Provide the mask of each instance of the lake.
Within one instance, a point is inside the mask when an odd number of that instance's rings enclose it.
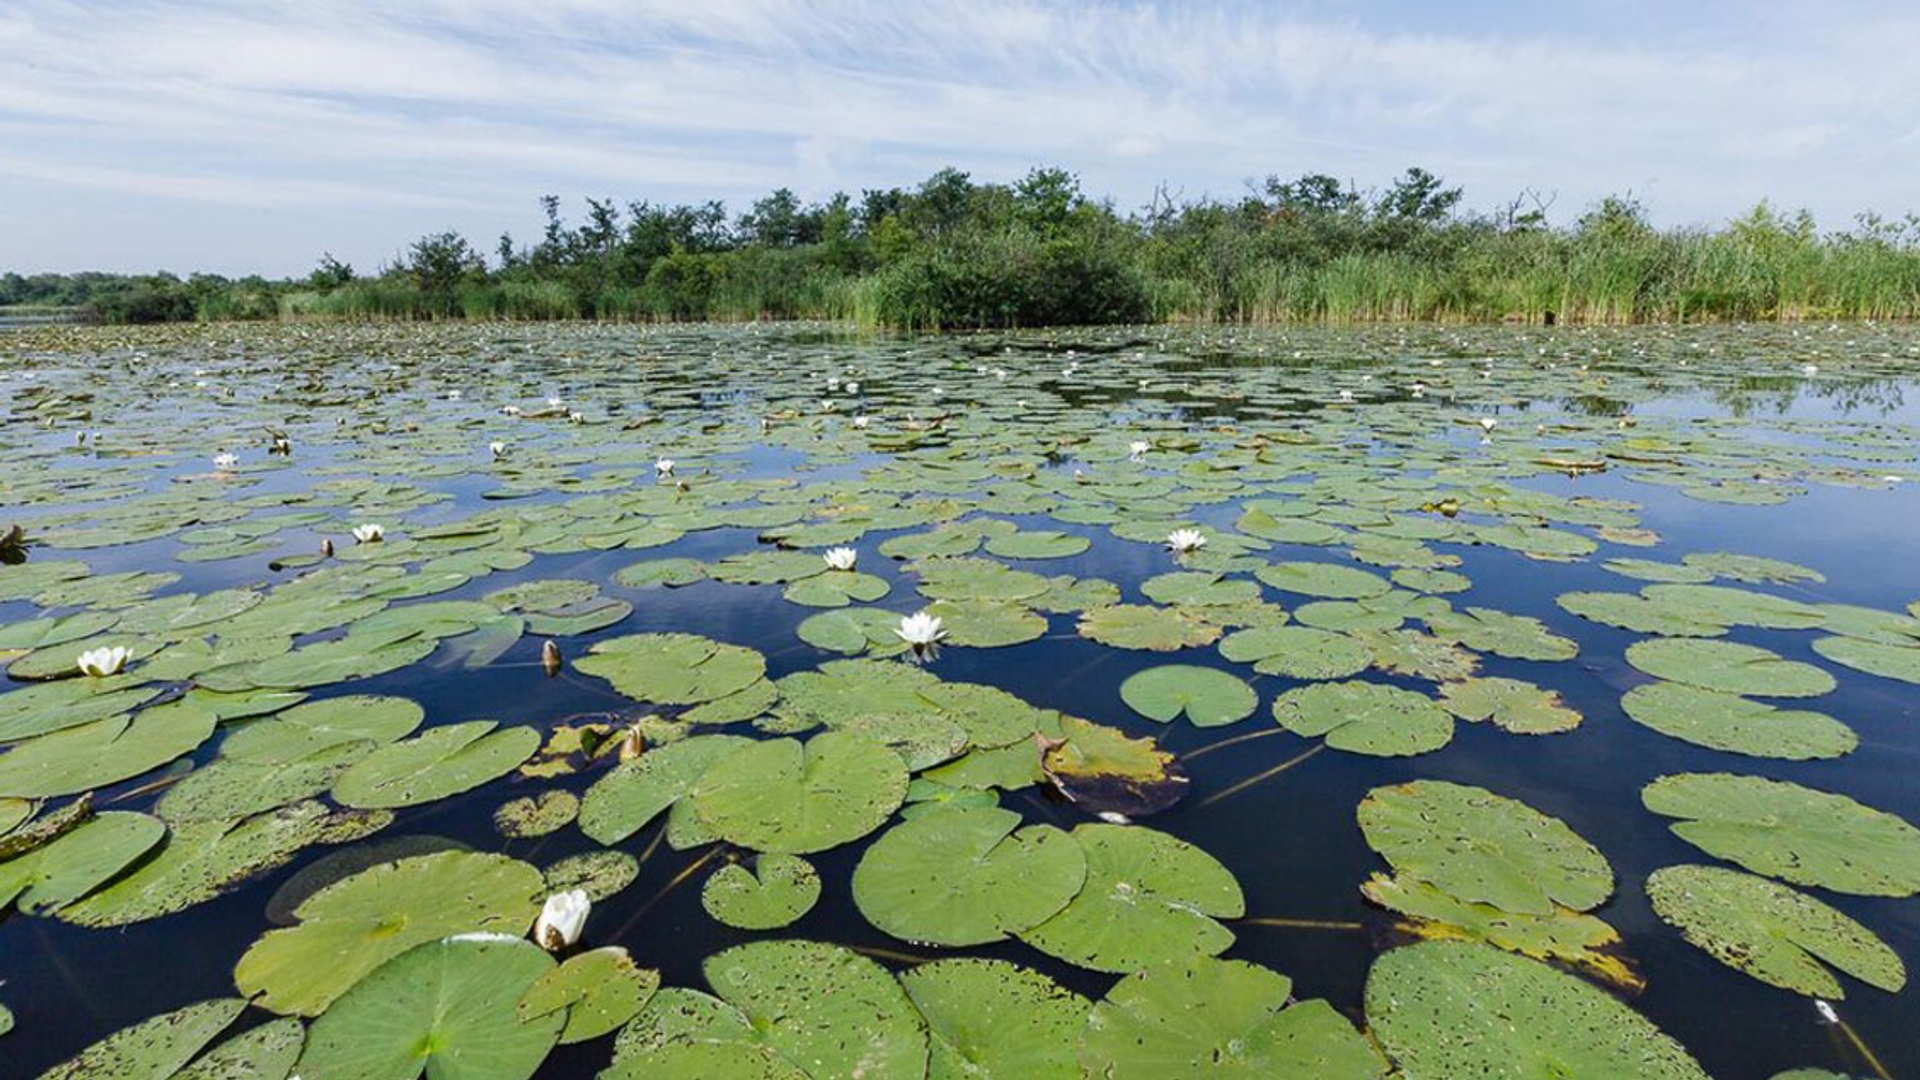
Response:
[[[0,529],[21,525],[0,589],[0,1079],[32,1077],[151,1017],[61,1077],[169,1076],[215,1049],[193,1076],[413,1077],[424,1059],[465,1062],[460,1077],[933,1076],[1383,1076],[1390,1056],[1408,1076],[1920,1076],[1919,1006],[1903,966],[1920,956],[1920,561],[1920,331],[1860,323],[1669,328],[1137,328],[922,337],[865,337],[838,326],[326,325],[15,329],[0,338]],[[524,939],[547,895],[579,887],[594,897],[580,940],[554,959]],[[916,649],[896,631],[916,612],[940,618],[938,642]]]

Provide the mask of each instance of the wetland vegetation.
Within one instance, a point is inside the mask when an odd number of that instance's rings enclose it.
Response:
[[[556,198],[542,200],[547,222],[538,238],[470,238],[451,231],[421,236],[382,267],[357,269],[327,255],[304,281],[230,280],[219,276],[8,275],[0,281],[0,305],[61,305],[108,324],[272,319],[722,321],[833,319],[898,330],[1166,322],[1274,323],[1387,321],[1632,323],[1746,320],[1896,319],[1920,317],[1920,221],[1861,214],[1846,230],[1822,232],[1811,217],[1762,204],[1715,228],[1656,228],[1633,196],[1615,197],[1552,220],[1553,200],[1527,192],[1497,208],[1469,210],[1460,189],[1417,167],[1375,189],[1319,174],[1268,178],[1239,198],[1184,199],[1169,191],[1131,212],[1083,192],[1075,175],[1041,167],[1012,184],[985,183],[949,168],[914,186],[838,194],[812,205],[781,188],[734,216],[718,201],[682,205],[590,198],[572,221]]]

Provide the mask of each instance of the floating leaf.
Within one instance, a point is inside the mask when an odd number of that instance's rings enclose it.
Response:
[[[1219,650],[1224,657],[1234,662],[1253,662],[1256,672],[1310,680],[1342,679],[1358,673],[1372,664],[1373,655],[1366,645],[1344,634],[1303,627],[1259,627],[1234,633],[1220,642]]]
[[[580,828],[588,836],[604,844],[615,844],[639,831],[688,792],[715,762],[750,744],[752,740],[732,735],[699,735],[646,751],[636,760],[623,763],[593,784],[584,798],[579,815]]]
[[[1556,905],[1580,912],[1599,906],[1613,892],[1613,873],[1603,855],[1564,823],[1519,802],[1476,787],[1428,780],[1373,789],[1360,804],[1357,817],[1368,844],[1400,873],[1428,883],[1463,901],[1486,903],[1515,914],[1552,915]]]
[[[1058,913],[1081,889],[1087,875],[1085,853],[1066,833],[1047,825],[1020,828],[1020,814],[997,808],[942,807],[921,813],[883,833],[865,852],[853,876],[853,898],[863,915],[883,932],[910,942],[957,946],[986,944],[1029,929]]]
[[[1655,639],[1635,643],[1626,650],[1626,659],[1632,666],[1652,676],[1706,689],[1732,694],[1777,697],[1805,697],[1823,695],[1835,688],[1832,676],[1811,665],[1783,659],[1769,650],[1741,643],[1684,639]]]
[[[1018,936],[1041,951],[1079,966],[1112,973],[1130,972],[1158,962],[1180,960],[1197,955],[1217,955],[1231,945],[1235,935],[1214,920],[1240,918],[1244,913],[1244,901],[1239,885],[1225,868],[1203,851],[1172,836],[1142,827],[1090,823],[1077,826],[1072,835],[1086,852],[1086,885],[1057,915]]]
[[[1152,720],[1169,723],[1184,714],[1196,727],[1211,727],[1234,723],[1251,715],[1258,705],[1258,696],[1245,682],[1225,671],[1194,665],[1162,665],[1135,673],[1122,683],[1119,691],[1123,700],[1138,713]]]
[[[234,973],[239,990],[265,1007],[286,1014],[314,1016],[384,962],[417,945],[452,934],[482,932],[524,935],[537,915],[545,884],[539,872],[525,863],[500,855],[448,851],[379,864],[313,894],[295,910],[299,925],[267,932],[241,959]]]
[[[1473,722],[1491,722],[1502,730],[1516,734],[1535,735],[1550,734],[1573,730],[1583,718],[1556,693],[1520,680],[1489,677],[1443,683],[1440,705],[1456,717]]]
[[[1680,929],[1687,940],[1727,964],[1772,985],[1814,997],[1839,1000],[1846,995],[1841,985],[1822,961],[1885,991],[1898,992],[1906,983],[1906,970],[1898,955],[1866,927],[1814,898],[1764,878],[1724,868],[1688,865],[1657,869],[1647,880],[1647,896],[1662,919]]]
[[[567,1020],[558,1040],[562,1045],[594,1040],[618,1028],[638,1013],[660,986],[659,972],[638,967],[624,948],[606,947],[579,953],[537,978],[516,1004],[516,1017],[523,1022],[563,1011]]]
[[[640,634],[597,642],[588,654],[573,665],[583,673],[606,678],[620,692],[636,700],[668,705],[688,705],[711,701],[740,691],[764,677],[766,663],[759,652],[689,634]]]
[[[539,733],[530,727],[517,726],[495,731],[494,721],[473,721],[433,728],[417,737],[380,748],[345,771],[334,785],[333,796],[344,805],[361,808],[395,808],[433,801],[469,790],[509,773],[539,750]]]
[[[1281,726],[1304,737],[1325,737],[1326,745],[1336,749],[1377,756],[1410,756],[1439,749],[1452,740],[1453,718],[1429,697],[1400,688],[1367,682],[1342,682],[1300,687],[1281,694],[1272,704],[1272,713]]]
[[[701,901],[708,914],[725,925],[748,930],[771,930],[788,925],[806,914],[819,899],[822,887],[819,875],[805,859],[793,855],[768,854],[759,856],[751,870],[741,864],[728,864],[709,878],[702,889]]]
[[[1132,819],[1163,811],[1184,797],[1190,788],[1190,778],[1175,756],[1161,749],[1152,738],[1131,738],[1114,728],[1073,717],[1061,717],[1059,740],[1050,740],[1039,756],[1041,771],[1063,795],[1089,813],[1122,815]]]
[[[1165,652],[1210,644],[1220,636],[1220,629],[1179,609],[1140,605],[1120,604],[1089,609],[1082,614],[1078,627],[1079,635],[1112,647]]]
[[[548,835],[572,823],[579,813],[580,799],[571,792],[562,790],[548,790],[537,795],[513,799],[497,808],[493,815],[495,826],[507,838],[528,838]]]
[[[1549,1076],[1561,1080],[1707,1080],[1707,1075],[1679,1044],[1606,992],[1538,962],[1478,944],[1440,941],[1417,944],[1389,951],[1375,962],[1366,984],[1366,1011],[1372,1033],[1406,1077],[1474,1077],[1486,1080],[1533,1080]]]
[[[1359,568],[1319,562],[1283,562],[1262,567],[1255,573],[1261,582],[1279,590],[1328,599],[1357,599],[1382,595],[1391,590],[1391,583],[1378,575]]]
[[[1038,972],[1003,961],[973,958],[936,960],[904,972],[899,980],[929,1026],[931,1050],[929,1077],[987,1080],[1082,1080],[1076,1048],[1092,1004]]]
[[[692,787],[690,806],[702,826],[724,840],[763,852],[802,854],[825,850],[867,835],[884,822],[903,801],[908,779],[906,767],[898,755],[881,744],[855,734],[828,731],[803,744],[794,738],[752,743],[712,764]]]
[[[1644,982],[1621,954],[1621,939],[1611,926],[1592,915],[1561,908],[1546,916],[1511,913],[1492,905],[1459,899],[1424,881],[1376,874],[1361,887],[1366,898],[1405,917],[1398,929],[1420,939],[1479,941],[1525,956],[1569,966],[1620,989],[1634,993],[1644,988]]]
[[[1662,776],[1643,788],[1642,801],[1651,812],[1682,820],[1671,826],[1674,833],[1710,854],[1736,863],[1754,872],[1790,882],[1861,895],[1906,896],[1920,893],[1920,831],[1900,817],[1862,805],[1848,797],[1760,777],[1699,773]]]
[[[248,1003],[238,997],[200,1002],[123,1029],[94,1044],[70,1060],[43,1073],[38,1080],[169,1080],[236,1018]]]
[[[1892,645],[1849,637],[1824,637],[1813,641],[1813,649],[1826,659],[1869,674],[1905,682],[1920,684],[1920,646]]]
[[[424,1072],[437,1080],[527,1080],[540,1067],[560,1035],[564,1021],[558,1012],[521,1019],[516,1013],[516,1002],[555,964],[542,949],[523,939],[485,934],[456,936],[423,944],[386,962],[344,993],[314,1022],[298,1067],[302,1074],[334,1080],[414,1080]]]
[[[1729,694],[1676,683],[1658,682],[1632,688],[1621,700],[1622,708],[1633,720],[1669,736],[1709,748],[1761,757],[1800,760],[1839,757],[1853,750],[1859,741],[1851,728],[1819,712],[1782,709]]]
[[[88,819],[52,841],[0,863],[0,913],[12,905],[29,914],[56,909],[79,900],[113,878],[162,841],[168,830],[158,819],[139,813],[107,812]]]

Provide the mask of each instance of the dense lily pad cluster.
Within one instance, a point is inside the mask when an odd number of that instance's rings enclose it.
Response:
[[[1743,368],[1674,341],[1571,332],[1515,351],[1489,332],[1387,331],[1336,339],[1354,365],[1275,337],[1213,342],[1197,332],[848,342],[795,330],[222,327],[195,331],[46,331],[0,339],[0,502],[25,541],[0,578],[0,937],[32,918],[93,930],[142,924],[271,883],[270,930],[235,945],[232,998],[168,1003],[47,1073],[47,1079],[525,1080],[564,1045],[592,1044],[603,1080],[1053,1078],[1704,1077],[1683,1046],[1624,1002],[1646,979],[1608,907],[1629,890],[1689,944],[1772,987],[1826,999],[1905,986],[1904,960],[1872,927],[1812,893],[1897,898],[1920,894],[1920,829],[1840,792],[1737,772],[1679,772],[1647,783],[1640,808],[1717,864],[1672,864],[1626,881],[1571,821],[1474,784],[1416,777],[1475,725],[1513,754],[1603,721],[1719,754],[1792,762],[1843,759],[1862,742],[1848,723],[1802,704],[1853,678],[1920,683],[1920,611],[1824,602],[1817,569],[1734,551],[1659,552],[1663,540],[1619,489],[1668,488],[1709,512],[1786,503],[1820,485],[1890,489],[1916,470],[1914,433],[1871,422],[1774,420],[1684,419],[1637,407],[1683,393],[1741,401]],[[1261,917],[1244,886],[1270,867],[1230,865],[1187,837],[1221,800],[1327,749],[1349,769],[1391,768],[1354,809],[1360,839],[1385,863],[1350,891],[1354,920],[1385,927],[1362,1000],[1301,999],[1289,975],[1227,954]],[[587,924],[580,942],[529,939],[547,896],[622,897],[661,848],[683,857],[713,939],[698,985],[665,986],[645,922]],[[942,652],[1025,648],[1113,663],[1112,701],[1059,709],[941,669]],[[604,710],[511,721],[443,703],[452,682],[511,672],[596,694]],[[1621,632],[1617,715],[1585,716],[1561,692],[1595,625]],[[1579,580],[1548,613],[1511,612],[1469,575],[1466,555],[1494,550],[1543,580]],[[1254,737],[1287,747],[1283,763],[1229,787],[1197,784],[1189,759]],[[418,814],[480,806],[498,851],[400,834]],[[887,947],[814,940],[822,907],[859,917]],[[1912,358],[1903,336],[1885,332],[1855,358],[1868,376]],[[703,634],[659,614],[684,595],[723,615]],[[1816,634],[1803,660],[1741,638],[1754,631]],[[1603,472],[1621,484],[1590,495],[1566,479]],[[36,973],[0,970],[16,1006]]]

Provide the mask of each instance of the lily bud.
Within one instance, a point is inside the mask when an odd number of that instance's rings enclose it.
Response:
[[[556,676],[561,670],[563,663],[563,659],[560,649],[554,641],[550,639],[543,643],[541,661],[544,672],[549,678]]]
[[[577,889],[548,896],[535,924],[532,936],[537,944],[551,952],[563,951],[579,941],[591,907],[591,901],[584,890]]]

